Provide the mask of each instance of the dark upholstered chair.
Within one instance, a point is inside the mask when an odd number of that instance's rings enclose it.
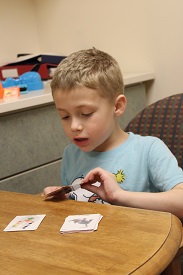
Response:
[[[131,132],[145,136],[147,135],[159,137],[166,144],[177,159],[179,165],[183,170],[183,93],[167,97],[152,104],[148,106],[143,110],[129,123],[125,129],[126,132]],[[162,274],[181,275],[181,262],[180,258],[183,253],[183,239],[177,254],[174,259],[170,265]]]
[[[179,165],[183,170],[183,94],[175,94],[177,95],[170,96],[156,102],[148,106],[137,115],[127,126],[125,130],[127,132],[131,131],[137,134],[154,136],[158,137],[165,142],[165,143],[169,148],[178,160]]]

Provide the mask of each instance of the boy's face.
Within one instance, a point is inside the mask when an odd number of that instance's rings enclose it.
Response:
[[[83,88],[76,88],[68,92],[64,92],[60,90],[54,91],[54,99],[56,107],[61,118],[61,122],[64,130],[68,138],[77,146],[83,151],[87,152],[95,150],[96,151],[105,151],[111,149],[111,144],[115,139],[116,122],[115,109],[115,105],[107,99],[100,96],[96,90],[86,88],[82,87]]]

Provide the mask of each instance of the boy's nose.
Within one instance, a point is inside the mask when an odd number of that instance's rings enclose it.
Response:
[[[83,129],[82,125],[79,121],[75,120],[73,120],[71,124],[71,129],[73,132],[77,131],[81,131]]]

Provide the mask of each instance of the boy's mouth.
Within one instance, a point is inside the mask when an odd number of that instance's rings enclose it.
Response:
[[[85,146],[86,146],[88,141],[88,138],[74,138],[74,141],[77,146],[82,146],[80,147]]]
[[[74,140],[79,142],[80,141],[84,141],[88,139],[89,138],[74,138]]]

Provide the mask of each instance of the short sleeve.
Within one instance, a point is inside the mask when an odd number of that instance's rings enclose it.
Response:
[[[175,157],[168,148],[163,141],[157,138],[156,138],[152,144],[150,149],[149,151],[148,162],[149,172],[150,178],[156,188],[160,190],[161,191],[166,191],[171,189],[177,185],[178,184],[183,182],[183,173],[182,169],[178,166],[178,163]]]

